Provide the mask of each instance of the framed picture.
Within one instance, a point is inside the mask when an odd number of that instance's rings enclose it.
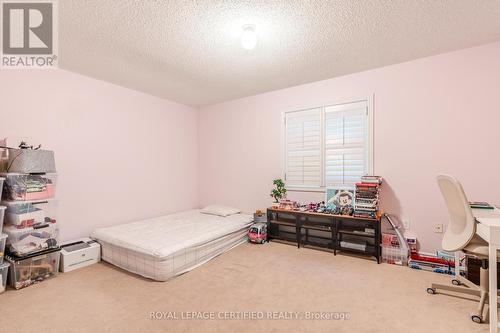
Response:
[[[326,191],[326,205],[334,205],[340,208],[350,207],[354,206],[355,200],[355,187],[329,187]]]

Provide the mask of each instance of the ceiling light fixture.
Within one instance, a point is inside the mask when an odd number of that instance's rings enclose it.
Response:
[[[254,49],[257,43],[257,35],[255,29],[255,25],[249,24],[247,24],[243,26],[243,32],[241,36],[241,43],[242,47],[248,50],[250,50]]]

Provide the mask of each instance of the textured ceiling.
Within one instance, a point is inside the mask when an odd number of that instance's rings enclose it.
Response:
[[[495,0],[349,0],[327,1],[288,0],[276,1],[253,0],[249,1],[185,0],[156,1],[112,0],[59,0],[59,51],[60,67],[189,105],[201,106],[355,72],[500,40],[500,0]],[[260,41],[252,52],[241,48],[239,38],[242,26],[248,23],[255,24]]]

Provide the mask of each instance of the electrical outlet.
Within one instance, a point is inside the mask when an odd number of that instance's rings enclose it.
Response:
[[[443,233],[443,224],[438,224],[440,223],[434,225],[434,232],[437,233]]]
[[[410,228],[410,219],[408,218],[403,218],[402,220],[403,226],[405,230],[409,230]]]

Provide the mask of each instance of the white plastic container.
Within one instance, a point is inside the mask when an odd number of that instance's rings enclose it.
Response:
[[[8,225],[4,226],[4,233],[8,235],[6,248],[13,254],[17,256],[24,256],[35,252],[58,247],[59,243],[59,229],[57,223],[41,223],[29,227],[19,228],[13,225]]]
[[[1,176],[5,178],[4,185],[4,189],[1,197],[5,200],[27,201],[42,200],[54,198],[56,186],[57,174],[53,173],[43,174],[6,173],[5,173],[2,173]]]
[[[6,234],[0,234],[0,264],[2,264],[4,259],[5,250],[6,246],[6,242],[7,236]]]
[[[61,245],[60,272],[68,272],[73,270],[91,265],[100,261],[101,245],[88,237],[71,241],[65,242]]]
[[[0,206],[0,234],[2,231],[4,220],[5,213],[6,209],[6,206]],[[1,188],[0,190],[1,192]]]
[[[48,200],[36,201],[2,201],[2,205],[6,205],[4,224],[7,225],[14,225],[18,228],[23,228],[30,227],[36,224],[53,222],[53,223],[57,221],[56,212],[57,214],[57,201],[53,199],[46,199]]]
[[[6,288],[7,284],[7,280],[9,267],[11,265],[7,262],[0,264],[0,294],[4,292]]]

